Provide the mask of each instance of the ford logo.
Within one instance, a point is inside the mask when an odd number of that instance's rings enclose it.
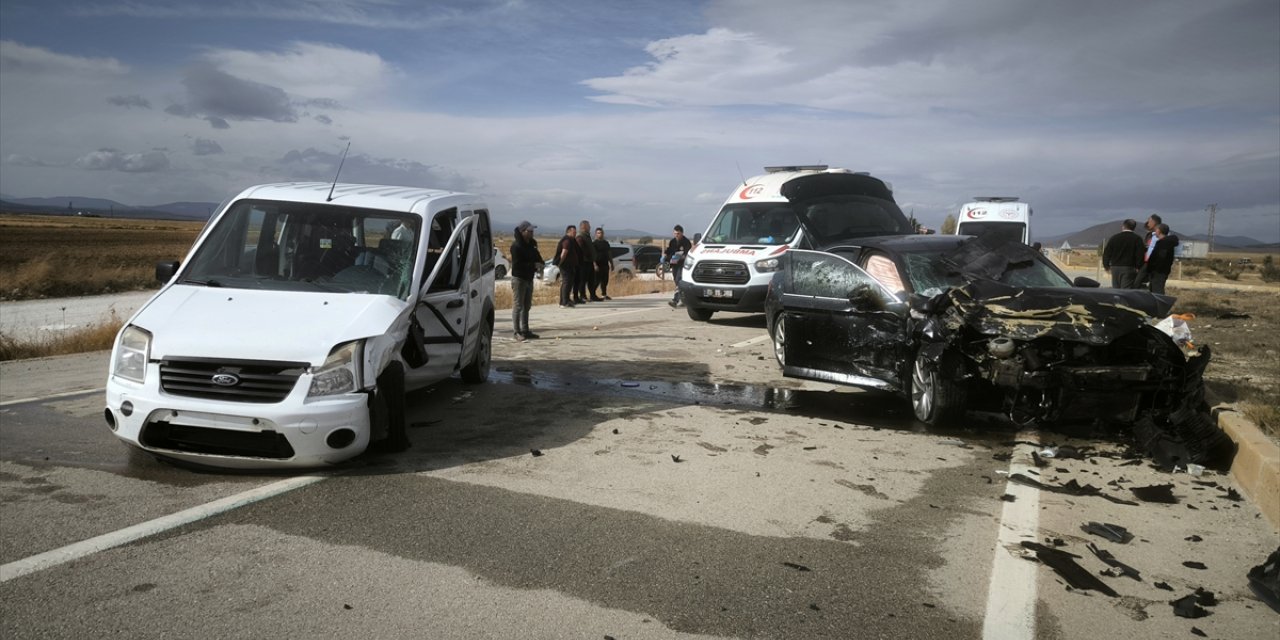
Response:
[[[234,386],[239,384],[240,380],[239,376],[229,373],[220,373],[212,376],[211,381],[213,384],[221,386]]]

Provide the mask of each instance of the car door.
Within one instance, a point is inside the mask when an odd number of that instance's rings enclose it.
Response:
[[[494,290],[495,276],[494,247],[487,210],[477,209],[471,212],[462,212],[471,229],[464,241],[467,246],[466,258],[463,263],[465,267],[465,280],[462,284],[466,297],[466,307],[467,311],[462,329],[463,345],[460,363],[470,362],[479,341],[480,332],[476,330],[486,320],[485,316],[487,312],[485,301],[491,297]]]
[[[449,377],[458,367],[463,351],[467,331],[472,279],[468,277],[469,263],[474,257],[469,246],[474,217],[460,218],[456,209],[450,209],[434,215],[429,230],[420,241],[420,251],[426,255],[421,285],[413,314],[417,327],[409,330],[420,331],[426,358],[410,362],[406,377],[407,386],[411,388],[428,385]],[[447,229],[452,229],[446,240],[440,241]]]
[[[890,390],[899,390],[901,363],[910,355],[911,337],[908,329],[906,304],[862,269],[843,257],[824,252],[793,249],[784,254],[785,283],[781,298],[785,327],[785,375]]]

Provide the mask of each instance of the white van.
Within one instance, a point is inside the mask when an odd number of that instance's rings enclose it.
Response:
[[[1030,244],[1030,225],[1032,210],[1028,203],[1020,202],[1018,197],[975,197],[973,201],[961,206],[954,235],[970,235],[977,236],[992,232],[1006,234],[1020,240],[1024,244]]]
[[[891,185],[866,173],[818,165],[765,167],[766,174],[753,177],[736,187],[706,230],[702,238],[685,259],[680,286],[689,317],[697,321],[707,321],[715,311],[760,312],[774,272],[780,267],[778,257],[790,248],[820,248],[852,238],[913,233],[912,227],[894,200]]]
[[[156,277],[166,284],[122,328],[112,353],[106,389],[106,423],[120,440],[154,455],[196,465],[245,468],[322,466],[351,458],[379,440],[391,451],[407,447],[403,394],[459,373],[465,382],[480,383],[488,377],[494,316],[494,254],[487,208],[475,195],[422,188],[320,183],[287,183],[250,187],[221,207],[198,237],[184,263],[158,263]]]

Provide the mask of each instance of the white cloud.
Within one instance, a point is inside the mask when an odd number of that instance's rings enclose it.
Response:
[[[100,171],[119,171],[133,173],[142,173],[162,171],[169,168],[170,164],[167,155],[161,151],[154,151],[139,153],[124,153],[114,149],[100,149],[81,156],[74,162],[75,166],[82,169]]]
[[[268,2],[257,0],[225,0],[195,3],[184,0],[131,0],[126,2],[87,3],[72,10],[72,14],[85,17],[120,16],[159,19],[245,19],[334,24],[368,28],[400,30],[421,30],[452,25],[499,20],[523,13],[524,3],[518,0],[464,0],[452,6],[448,3],[383,0],[275,0]]]
[[[338,103],[366,103],[383,92],[395,72],[378,54],[318,43],[292,42],[279,51],[255,51],[224,49],[212,49],[203,54],[203,58],[230,75],[281,88],[291,95],[306,99],[319,99],[317,106],[336,107]]]
[[[28,46],[9,40],[2,40],[0,44],[0,73],[9,74],[28,74],[48,77],[67,76],[80,76],[121,75],[129,72],[127,67],[114,58],[90,58],[56,53],[44,48]]]

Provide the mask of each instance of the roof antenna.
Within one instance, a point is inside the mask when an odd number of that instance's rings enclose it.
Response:
[[[349,140],[347,145],[340,160],[340,163],[334,179],[333,184],[326,200],[326,202],[331,202],[333,199],[332,195],[334,190],[343,165],[345,161],[345,158],[349,150],[351,143]]]
[[[747,186],[747,183],[740,167],[740,163],[737,161],[735,161],[735,165],[742,181],[743,186]]]

